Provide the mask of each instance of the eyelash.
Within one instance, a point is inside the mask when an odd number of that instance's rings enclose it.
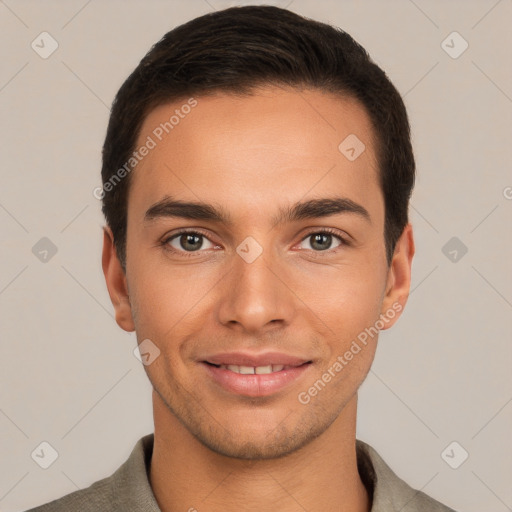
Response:
[[[209,240],[209,238],[207,234],[199,229],[181,230],[166,238],[161,241],[160,244],[165,250],[187,258],[192,257],[196,257],[202,251],[179,251],[173,248],[169,244],[170,241],[185,234],[193,234],[202,236]],[[315,253],[328,253],[337,252],[340,246],[349,246],[349,242],[345,237],[341,236],[337,230],[330,228],[323,228],[311,231],[304,236],[301,240],[302,242],[313,235],[318,234],[328,234],[333,236],[340,241],[340,245],[334,249],[328,249],[324,251],[312,251]]]

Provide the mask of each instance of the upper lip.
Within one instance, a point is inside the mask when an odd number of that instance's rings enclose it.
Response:
[[[206,357],[203,361],[216,365],[235,365],[253,367],[266,366],[270,365],[299,366],[310,361],[309,359],[278,352],[266,352],[257,354],[253,354],[244,352],[227,352],[225,353],[220,353]]]

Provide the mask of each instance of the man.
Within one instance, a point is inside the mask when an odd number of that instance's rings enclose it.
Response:
[[[403,310],[409,293],[414,243],[407,213],[415,169],[406,110],[398,92],[361,46],[343,31],[278,8],[252,6],[225,10],[197,18],[169,32],[154,46],[122,86],[114,102],[103,151],[102,187],[94,192],[102,201],[107,224],[104,230],[103,269],[119,327],[136,332],[144,367],[152,384],[155,432],[140,439],[128,460],[111,476],[33,511],[288,511],[401,512],[451,510],[401,481],[370,446],[356,439],[357,391],[371,367],[379,331],[393,326]]]

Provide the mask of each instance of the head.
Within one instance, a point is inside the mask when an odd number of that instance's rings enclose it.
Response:
[[[161,403],[201,442],[220,453],[241,458],[276,457],[300,448],[329,428],[354,398],[373,360],[378,333],[361,342],[361,333],[373,327],[388,328],[396,321],[407,299],[414,248],[408,217],[408,204],[414,181],[415,166],[406,111],[398,91],[361,46],[341,30],[272,6],[231,8],[197,18],[167,33],[147,54],[119,90],[114,102],[103,149],[101,198],[106,222],[103,265],[118,324],[127,331],[136,330],[139,342],[149,338],[161,355],[145,368]],[[280,391],[264,396],[228,392],[207,378],[209,359],[234,350],[257,354],[272,350],[291,355],[308,363],[301,377]],[[331,378],[323,390],[302,395],[307,404],[296,399],[330,369]],[[354,355],[340,371],[332,366],[350,349]]]

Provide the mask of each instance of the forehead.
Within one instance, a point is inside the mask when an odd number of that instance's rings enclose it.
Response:
[[[369,117],[363,107],[353,99],[313,90],[282,89],[275,87],[262,87],[250,95],[240,96],[225,93],[189,98],[158,106],[146,116],[138,137],[137,149],[146,144],[153,146],[137,165],[132,175],[129,197],[129,208],[157,201],[166,193],[197,199],[215,198],[218,203],[225,201],[245,207],[260,200],[274,201],[283,197],[299,199],[310,193],[339,192],[350,192],[360,202],[378,186],[378,173],[374,147],[374,134]]]

